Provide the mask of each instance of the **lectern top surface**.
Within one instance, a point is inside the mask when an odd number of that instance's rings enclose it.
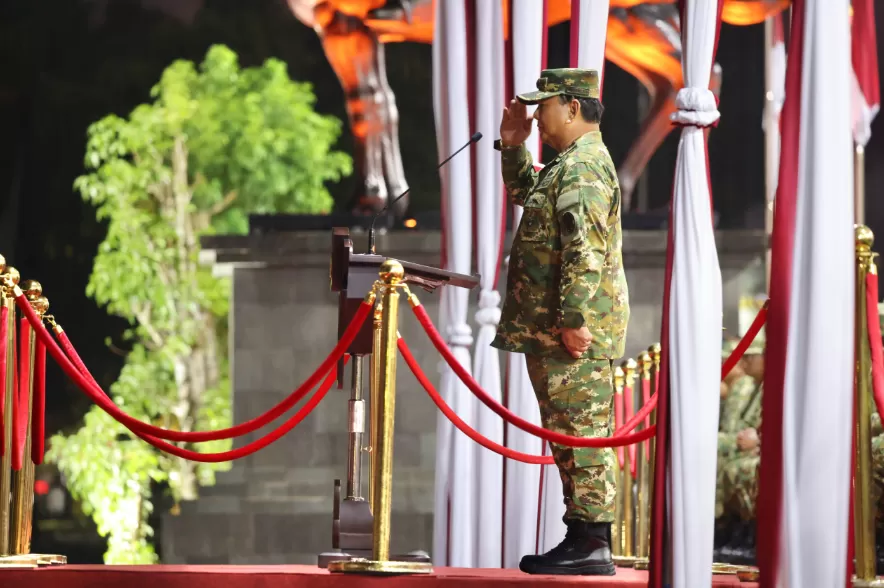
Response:
[[[447,285],[472,289],[480,283],[480,276],[476,274],[471,275],[463,274],[400,259],[374,254],[359,254],[351,253],[349,257],[349,263],[351,267],[360,266],[380,267],[382,263],[388,259],[395,259],[400,262],[406,273],[406,281],[409,274],[422,278],[441,282]]]

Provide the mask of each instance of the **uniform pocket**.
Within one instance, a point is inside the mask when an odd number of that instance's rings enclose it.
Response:
[[[582,360],[580,369],[583,385],[572,389],[569,401],[571,415],[582,436],[591,436],[597,438],[606,438],[612,435],[611,418],[613,411],[614,391],[610,360]],[[580,468],[611,465],[613,450],[610,448],[574,447],[574,457],[575,467]]]
[[[538,243],[547,241],[549,237],[549,229],[546,224],[544,212],[543,208],[538,206],[530,207],[526,203],[519,226],[519,237],[521,241],[526,242]]]

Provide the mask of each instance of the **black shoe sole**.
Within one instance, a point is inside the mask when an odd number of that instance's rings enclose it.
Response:
[[[606,564],[599,564],[568,567],[547,565],[527,566],[523,567],[520,563],[519,567],[522,572],[535,575],[558,575],[603,576],[611,576],[615,575],[616,569],[614,563],[613,562]]]

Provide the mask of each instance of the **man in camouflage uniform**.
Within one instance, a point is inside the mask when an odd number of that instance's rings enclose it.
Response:
[[[598,127],[604,109],[599,101],[599,76],[595,70],[559,69],[543,71],[537,82],[538,91],[516,97],[504,111],[496,147],[501,150],[503,178],[511,201],[524,209],[511,249],[506,297],[493,346],[506,351],[525,354],[529,376],[538,400],[544,428],[577,437],[610,437],[613,426],[613,401],[612,360],[623,356],[629,312],[628,289],[622,265],[621,242],[621,194],[615,169]],[[545,554],[524,556],[519,568],[528,573],[588,575],[614,575],[610,546],[610,528],[614,518],[615,482],[613,449],[577,448],[550,444],[564,486],[566,540]],[[559,153],[538,173],[524,144],[531,131],[532,118],[527,115],[525,104],[538,104],[532,119],[537,121],[541,140]]]
[[[745,375],[734,381],[726,399],[719,431],[716,498],[716,517],[720,519],[719,530],[723,532],[715,544],[720,548],[725,538],[731,540],[721,548],[722,558],[737,563],[748,563],[742,560],[751,556],[754,537],[755,502],[757,494],[757,482],[760,459],[760,444],[761,410],[763,391],[764,361],[764,335],[759,335],[750,345],[741,361]]]

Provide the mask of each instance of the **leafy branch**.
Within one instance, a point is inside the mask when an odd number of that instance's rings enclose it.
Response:
[[[95,208],[96,217],[106,223],[107,233],[95,257],[86,293],[109,312],[132,324],[125,337],[133,343],[120,374],[110,391],[116,404],[139,419],[184,430],[210,430],[229,426],[231,413],[225,337],[230,284],[198,266],[200,236],[212,232],[243,233],[250,213],[282,212],[324,214],[333,204],[325,185],[352,172],[349,156],[331,150],[341,131],[340,120],[315,113],[310,85],[289,80],[284,63],[272,58],[259,67],[241,69],[231,49],[214,45],[200,65],[179,60],[168,66],[151,92],[152,101],[138,106],[125,118],[110,114],[89,126],[84,162],[88,172],[76,179],[73,187]],[[196,464],[165,455],[138,439],[116,442],[127,430],[93,406],[77,433],[52,437],[47,458],[58,464],[70,491],[109,539],[106,563],[150,563],[156,559],[147,518],[152,509],[153,486],[166,484],[175,501],[196,499],[199,487],[213,484],[215,474],[230,464]],[[213,452],[230,448],[230,440],[197,444],[197,451]]]

